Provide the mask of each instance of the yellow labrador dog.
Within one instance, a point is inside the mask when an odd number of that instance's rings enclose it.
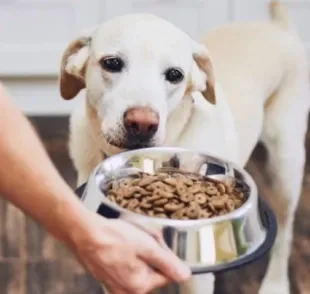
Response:
[[[130,149],[155,146],[176,146],[194,149],[216,155],[244,166],[258,141],[263,141],[269,153],[269,165],[275,190],[275,199],[280,205],[282,213],[278,213],[279,231],[266,275],[260,290],[260,294],[289,294],[288,269],[294,215],[301,190],[305,160],[304,140],[306,131],[310,97],[306,52],[288,16],[286,8],[275,0],[270,5],[270,14],[272,19],[268,22],[244,24],[228,24],[211,31],[200,44],[170,23],[156,16],[145,14],[133,14],[115,18],[82,34],[70,43],[63,56],[61,67],[60,89],[63,99],[72,99],[85,87],[87,99],[72,113],[70,131],[70,153],[78,173],[78,184],[85,182],[92,170],[104,157]],[[213,293],[213,275],[209,275],[203,289],[197,289],[194,277],[189,283],[188,293],[199,294]]]

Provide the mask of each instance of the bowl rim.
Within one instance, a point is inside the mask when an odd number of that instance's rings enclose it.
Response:
[[[245,215],[250,211],[254,208],[258,212],[258,189],[253,179],[247,171],[242,167],[230,161],[221,158],[221,157],[185,148],[175,147],[151,147],[149,148],[142,148],[142,149],[126,151],[109,157],[101,162],[94,170],[90,178],[93,180],[97,190],[102,196],[101,203],[107,206],[111,209],[120,214],[123,219],[156,224],[170,227],[179,228],[199,227],[237,219]],[[97,177],[99,172],[104,176],[102,167],[117,157],[125,156],[129,158],[138,153],[150,153],[155,151],[172,152],[174,153],[179,152],[195,153],[204,156],[206,156],[213,159],[227,164],[232,168],[238,170],[242,175],[247,183],[250,187],[250,191],[248,199],[237,209],[224,215],[203,219],[184,220],[172,219],[168,219],[148,216],[133,212],[111,202],[102,191],[99,186]],[[100,182],[102,182],[101,178]]]

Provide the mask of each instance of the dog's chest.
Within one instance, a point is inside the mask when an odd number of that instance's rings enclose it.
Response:
[[[175,141],[173,145],[176,147],[188,148],[219,157],[233,162],[238,163],[239,159],[238,152],[238,143],[236,129],[230,112],[224,113],[221,111],[206,114],[206,113],[203,109],[199,108],[195,112],[191,119],[188,123],[178,140]]]

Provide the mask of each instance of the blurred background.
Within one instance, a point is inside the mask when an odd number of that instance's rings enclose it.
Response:
[[[78,33],[81,29],[91,27],[114,16],[131,12],[150,12],[168,19],[195,38],[199,37],[210,29],[224,23],[235,21],[251,21],[268,19],[267,7],[268,1],[263,0],[46,0],[0,0],[0,78],[9,89],[15,102],[30,118],[42,139],[52,159],[66,180],[74,188],[76,176],[67,152],[68,116],[77,101],[83,97],[83,92],[73,101],[63,101],[58,92],[57,80],[61,55],[67,45]],[[86,273],[65,248],[50,237],[37,225],[12,206],[0,200],[0,294],[100,294],[101,290],[97,283]],[[292,294],[310,293],[310,279],[308,278],[310,270],[310,172],[310,164],[306,169],[303,194],[296,217],[294,243],[291,260],[291,268]],[[267,257],[242,269],[217,276],[216,293],[256,293],[268,259]],[[310,0],[282,0],[288,7],[306,47],[310,54]],[[264,174],[265,151],[259,145],[247,167],[255,179],[264,198],[272,197],[269,192],[268,181]],[[310,150],[310,136],[306,141],[307,150]]]

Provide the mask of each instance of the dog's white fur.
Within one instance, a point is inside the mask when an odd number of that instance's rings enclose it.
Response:
[[[275,201],[281,205],[281,210],[276,210],[279,222],[279,230],[269,266],[260,290],[262,294],[289,294],[288,268],[294,216],[301,189],[305,159],[304,140],[306,131],[309,106],[308,62],[303,45],[289,20],[286,8],[275,0],[270,3],[272,21],[263,23],[239,24],[229,24],[210,31],[203,41],[206,46],[199,44],[168,22],[151,15],[129,15],[114,19],[85,33],[71,43],[64,54],[61,72],[61,94],[66,99],[71,99],[85,86],[87,99],[72,113],[70,131],[70,153],[78,173],[78,184],[85,182],[93,168],[103,159],[103,154],[110,155],[123,151],[119,146],[124,135],[122,119],[125,110],[134,106],[148,106],[158,113],[160,118],[159,129],[151,143],[152,146],[164,145],[185,147],[216,155],[244,166],[248,160],[257,142],[261,140],[267,148],[269,155],[269,163],[275,194]],[[102,57],[117,54],[127,61],[127,68],[119,74],[110,74],[101,69],[98,62]],[[177,66],[183,69],[185,80],[179,84],[173,85],[164,80],[162,73],[170,66]],[[189,293],[202,294],[213,293],[213,276],[209,276],[203,289],[195,289],[195,278],[189,282]],[[215,97],[211,96],[214,87]]]

